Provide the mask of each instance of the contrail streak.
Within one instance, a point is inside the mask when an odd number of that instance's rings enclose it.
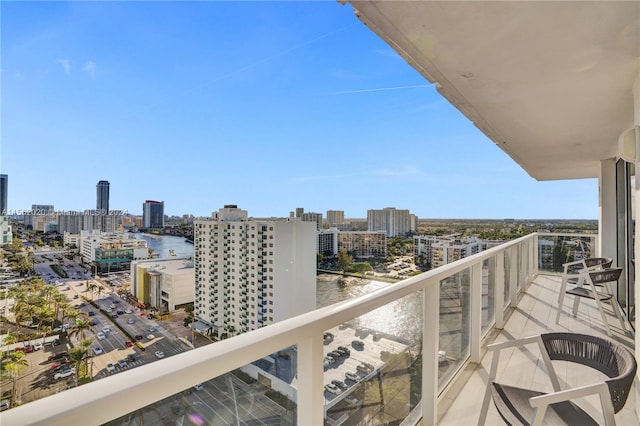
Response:
[[[381,88],[367,89],[347,91],[336,92],[333,94],[353,94],[358,93],[377,92],[382,91],[401,90],[419,88],[425,88],[430,86],[428,85],[415,85],[411,86],[401,86]]]

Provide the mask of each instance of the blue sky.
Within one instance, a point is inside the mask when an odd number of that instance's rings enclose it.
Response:
[[[9,209],[28,209],[33,204],[53,204],[59,210],[94,208],[98,180],[111,181],[110,207],[141,215],[144,199],[165,200],[165,213],[207,215],[226,204],[237,204],[252,216],[284,216],[299,206],[308,211],[344,210],[347,217],[366,217],[366,211],[390,206],[409,210],[422,218],[598,218],[597,180],[538,182],[530,177],[446,101],[422,77],[354,16],[353,9],[334,2],[2,2],[1,7],[1,172],[9,175]]]

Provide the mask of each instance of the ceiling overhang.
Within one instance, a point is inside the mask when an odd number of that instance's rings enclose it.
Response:
[[[633,84],[640,74],[640,1],[567,1],[563,2],[515,1],[349,1],[359,19],[384,40],[429,81],[435,84],[441,94],[535,179],[550,180],[599,177],[601,160],[618,157],[618,136],[633,125]]]

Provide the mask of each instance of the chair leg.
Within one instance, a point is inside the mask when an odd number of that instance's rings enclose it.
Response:
[[[591,289],[594,294],[595,298],[594,299],[596,303],[598,309],[601,315],[602,320],[607,332],[608,336],[612,337],[612,333],[607,320],[606,315],[603,309],[602,304],[602,303],[599,298],[598,294],[595,290],[594,286],[590,285]]]
[[[555,323],[558,324],[563,306],[565,295],[566,295],[567,279],[566,275],[565,275],[562,280],[562,281],[558,298],[558,305],[556,317]]]

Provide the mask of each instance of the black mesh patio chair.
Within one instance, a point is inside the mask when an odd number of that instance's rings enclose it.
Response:
[[[478,425],[484,425],[488,410],[490,399],[492,399],[502,419],[509,425],[540,425],[544,424],[563,425],[596,425],[601,424],[571,400],[597,394],[600,399],[604,424],[608,426],[615,425],[615,415],[625,406],[637,369],[637,363],[631,351],[616,341],[596,336],[571,333],[548,333],[540,335],[496,344],[488,346],[488,350],[493,352],[492,362]],[[537,343],[553,388],[555,392],[548,393],[496,383],[495,380],[501,349]],[[551,361],[566,361],[587,366],[599,371],[608,377],[604,381],[571,389],[561,390],[557,376]],[[514,375],[520,374],[515,370]]]
[[[569,282],[563,282],[560,293],[556,318],[556,323],[559,323],[560,314],[563,308],[565,294],[574,296],[574,302],[572,311],[574,317],[577,315],[580,299],[585,298],[594,300],[602,318],[603,323],[609,336],[611,336],[611,331],[602,304],[604,302],[609,302],[613,312],[620,322],[622,330],[627,331],[623,318],[613,294],[614,291],[609,284],[617,282],[622,272],[622,268],[608,268],[599,270],[592,270],[582,274],[575,287],[567,290],[566,287]]]
[[[562,285],[565,285],[566,283],[577,284],[580,277],[580,275],[592,270],[605,269],[611,267],[614,259],[607,257],[593,257],[565,263],[563,264]],[[560,299],[560,294],[558,297],[558,302]]]

